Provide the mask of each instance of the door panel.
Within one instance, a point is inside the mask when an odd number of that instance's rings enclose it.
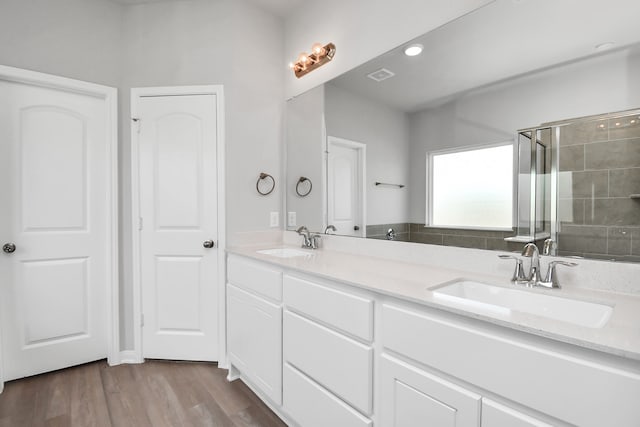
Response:
[[[157,279],[156,308],[158,314],[158,331],[169,332],[188,331],[203,334],[201,322],[200,291],[202,263],[202,257],[156,257],[156,274]],[[180,287],[175,286],[176,283],[183,283]]]
[[[155,154],[157,177],[157,189],[156,225],[158,230],[181,229],[192,229],[197,230],[202,227],[200,216],[202,209],[201,203],[202,199],[201,191],[202,163],[203,126],[202,119],[187,114],[175,113],[156,118],[157,130],[157,144]]]
[[[74,112],[53,106],[51,107],[31,107],[22,109],[20,116],[21,150],[20,154],[22,177],[22,222],[24,231],[52,231],[76,229],[83,231],[86,227],[86,160],[86,119]]]
[[[0,289],[3,332],[5,380],[9,380],[100,359],[107,356],[108,339],[107,310],[111,246],[111,208],[109,196],[110,158],[108,135],[109,106],[105,99],[79,93],[0,80],[0,157],[7,159],[0,171],[0,193],[7,202],[5,209],[0,211],[2,242],[16,243],[16,252],[0,254],[2,266]]]
[[[149,358],[217,361],[218,285],[217,247],[209,249],[202,247],[205,240],[217,241],[216,95],[180,95],[175,96],[143,96],[138,98],[139,136],[140,209],[142,228],[140,236],[141,250],[141,281],[144,322],[143,335],[143,356]]]
[[[20,290],[22,294],[17,299],[25,304],[20,309],[24,314],[25,320],[24,343],[27,347],[35,344],[52,343],[58,340],[74,337],[85,336],[88,332],[89,319],[88,304],[88,258],[77,258],[75,259],[53,260],[24,262],[21,266],[22,270],[23,286]],[[57,298],[60,293],[69,297],[64,299]],[[55,321],[50,320],[55,317]]]

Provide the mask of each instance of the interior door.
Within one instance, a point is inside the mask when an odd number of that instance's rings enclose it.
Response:
[[[140,244],[142,304],[144,324],[142,336],[143,356],[147,358],[214,361],[218,359],[218,314],[217,197],[216,141],[216,95],[141,96],[138,100],[139,148]]]
[[[108,134],[109,107],[105,99],[70,91],[0,80],[0,192],[3,200],[0,204],[0,246],[0,305],[3,336],[4,381],[105,358],[108,350],[108,320],[111,237],[109,187],[110,168]]]
[[[364,221],[364,205],[363,168],[364,162],[362,157],[363,144],[356,143],[336,138],[329,137],[328,142],[327,174],[328,186],[328,223],[335,226],[339,235],[364,236],[366,225]]]

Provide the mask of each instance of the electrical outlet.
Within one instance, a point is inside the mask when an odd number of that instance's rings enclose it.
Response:
[[[290,227],[295,227],[296,225],[297,220],[296,217],[296,212],[288,212],[287,222],[287,226]]]
[[[270,227],[278,227],[279,225],[279,212],[271,212],[270,215]]]

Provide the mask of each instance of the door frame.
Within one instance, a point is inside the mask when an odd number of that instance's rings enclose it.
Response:
[[[360,189],[359,200],[360,216],[362,224],[361,228],[362,232],[360,237],[366,237],[366,231],[367,217],[366,212],[367,203],[366,180],[367,175],[366,168],[366,144],[334,136],[327,136],[327,154],[326,167],[327,181],[328,183],[329,165],[329,154],[331,145],[337,145],[357,150],[358,154],[358,158],[360,175],[359,177],[360,181],[359,185]],[[326,197],[327,201],[327,226],[329,221],[328,213],[329,199],[329,190],[327,187],[327,193]]]
[[[128,363],[143,363],[142,332],[143,323],[142,314],[141,251],[141,238],[139,226],[140,217],[139,140],[137,128],[134,124],[134,118],[138,117],[140,99],[144,97],[161,96],[216,95],[216,121],[217,185],[217,224],[218,240],[217,244],[218,278],[218,364],[221,368],[226,366],[226,307],[225,303],[226,257],[225,251],[226,247],[225,160],[225,138],[224,97],[223,85],[200,85],[192,86],[144,87],[131,89],[131,179],[132,215],[131,220],[132,234],[133,302],[133,328],[134,346],[133,350],[124,352]]]
[[[0,80],[5,81],[66,91],[96,97],[105,101],[107,107],[106,128],[106,142],[109,154],[105,160],[105,166],[107,177],[107,191],[105,197],[108,207],[107,218],[109,223],[108,238],[106,244],[108,248],[107,255],[108,272],[107,287],[108,306],[106,319],[107,323],[107,360],[109,365],[116,365],[121,363],[120,354],[119,315],[118,224],[118,151],[117,92],[116,88],[96,84],[49,74],[0,65]],[[0,393],[4,388],[2,363],[2,332],[3,326],[0,322]]]

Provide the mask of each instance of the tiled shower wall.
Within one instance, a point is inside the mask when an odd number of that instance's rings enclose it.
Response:
[[[390,227],[396,231],[396,240],[401,241],[470,248],[509,251],[522,251],[523,243],[506,242],[503,238],[514,236],[515,232],[472,230],[426,227],[425,224],[413,223],[398,223],[394,224],[385,224],[371,225],[367,226],[367,238],[386,239],[386,233]]]
[[[640,113],[621,117],[584,121],[560,127],[559,152],[559,193],[558,216],[559,221],[558,250],[561,255],[640,262],[640,200],[630,196],[640,193]]]

